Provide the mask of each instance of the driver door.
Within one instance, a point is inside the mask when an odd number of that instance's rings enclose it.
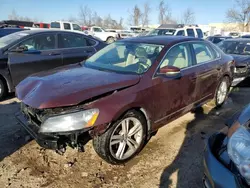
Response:
[[[28,50],[21,52],[9,52],[8,57],[8,63],[12,79],[15,86],[24,79],[30,75],[39,72],[48,70],[63,65],[61,52],[57,47],[57,43],[56,45],[57,38],[56,34],[40,34],[31,37],[28,39],[20,43],[16,46],[11,49],[14,49],[20,46],[27,46]]]
[[[163,59],[158,69],[155,77],[153,81],[155,96],[154,100],[155,100],[154,106],[155,112],[154,116],[156,124],[163,125],[172,119],[177,117],[187,112],[192,108],[195,101],[196,93],[196,73],[193,67],[194,63],[194,59],[191,54],[191,49],[189,44],[182,43],[171,48],[167,53]],[[159,74],[160,70],[167,66],[173,66],[179,68],[181,76],[177,78],[170,75],[165,75]]]

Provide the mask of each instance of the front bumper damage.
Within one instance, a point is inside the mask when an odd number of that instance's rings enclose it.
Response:
[[[80,151],[84,151],[84,146],[91,138],[90,133],[89,135],[90,128],[80,130],[76,131],[72,131],[60,133],[40,133],[39,130],[42,123],[46,117],[47,116],[46,112],[29,107],[22,103],[21,108],[22,112],[19,112],[15,114],[17,120],[36,141],[40,146],[47,149],[51,149],[56,151],[60,154],[62,154],[66,151],[66,147],[69,146],[73,148],[77,148]]]
[[[55,150],[60,149],[59,145],[61,145],[59,142],[59,137],[55,135],[49,135],[39,134],[39,127],[35,125],[30,124],[25,116],[21,113],[17,113],[16,116],[16,117],[19,122],[26,130],[36,141],[40,146],[47,149],[51,149]]]

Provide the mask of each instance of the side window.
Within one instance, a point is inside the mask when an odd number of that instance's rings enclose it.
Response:
[[[23,45],[27,47],[29,51],[34,50],[48,50],[55,49],[56,47],[56,36],[53,34],[44,34],[40,35],[37,35],[26,40],[20,43],[19,46]]]
[[[176,46],[175,46],[172,48],[170,50],[167,54],[163,60],[161,66],[160,64],[160,68],[167,66],[174,66],[180,68],[180,69],[192,66],[192,63],[190,49],[188,44],[181,44]]]
[[[185,34],[184,30],[179,30],[176,35],[179,36],[185,36]]]
[[[97,42],[95,40],[87,39],[86,38],[87,42],[88,47],[89,46],[93,46],[97,44]]]
[[[214,58],[213,54],[209,47],[204,43],[194,43],[196,44],[192,44],[194,49],[195,54],[197,63],[198,64],[213,60]]]
[[[198,33],[198,38],[203,38],[203,33],[201,29],[196,29],[197,35]]]
[[[195,37],[195,34],[193,29],[187,29],[187,32],[188,36]]]
[[[99,28],[93,28],[94,32],[101,32],[103,31]]]
[[[83,47],[88,46],[88,41],[83,36],[75,34],[61,34],[59,40],[59,48],[72,48]]]
[[[71,30],[71,27],[69,23],[64,23],[63,26],[64,24],[64,29],[67,30]]]
[[[73,24],[73,30],[82,31],[81,27],[79,25],[75,24]]]

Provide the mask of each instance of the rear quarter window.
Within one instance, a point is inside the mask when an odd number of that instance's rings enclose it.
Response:
[[[199,64],[207,62],[215,59],[215,55],[213,51],[209,45],[203,42],[198,42],[200,43],[193,43],[192,45],[195,53],[196,59],[197,64]]]

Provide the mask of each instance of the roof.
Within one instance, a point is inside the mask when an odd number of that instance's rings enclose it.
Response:
[[[173,28],[177,29],[177,28],[192,27],[198,27],[198,25],[190,24],[191,25],[179,24],[162,24],[157,28],[160,29],[165,29],[169,28],[167,29]]]
[[[173,42],[175,43],[187,41],[203,41],[203,39],[196,38],[183,36],[165,36],[159,35],[161,36],[146,36],[136,37],[124,39],[122,41],[132,42],[143,43],[153,44],[166,45]]]
[[[30,35],[32,34],[43,33],[55,33],[53,32],[59,33],[57,32],[64,33],[62,32],[67,33],[73,33],[71,32],[81,34],[85,35],[84,34],[84,32],[70,31],[72,30],[66,31],[68,30],[53,29],[41,29],[37,28],[39,29],[34,29],[17,32],[20,33],[26,33]]]
[[[232,38],[225,40],[228,41],[233,41],[238,42],[236,41],[241,42],[247,41],[245,42],[250,42],[250,38]]]

